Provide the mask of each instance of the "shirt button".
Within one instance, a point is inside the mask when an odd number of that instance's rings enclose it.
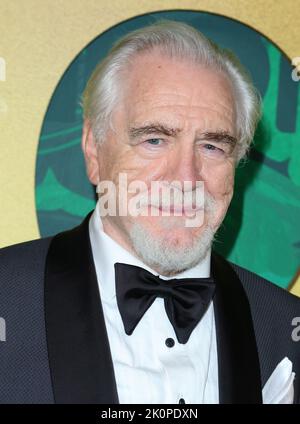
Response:
[[[175,342],[173,338],[167,338],[165,341],[166,346],[170,348],[174,346],[175,344]]]
[[[182,397],[179,401],[179,404],[185,404],[185,401]]]

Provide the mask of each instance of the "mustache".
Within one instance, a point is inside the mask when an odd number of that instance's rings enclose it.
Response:
[[[138,203],[140,208],[152,206],[162,210],[175,211],[179,212],[183,210],[188,211],[204,210],[209,211],[213,210],[216,203],[215,199],[208,192],[204,191],[202,187],[192,190],[184,191],[168,187],[159,191],[149,191],[141,192],[133,196],[134,201]]]

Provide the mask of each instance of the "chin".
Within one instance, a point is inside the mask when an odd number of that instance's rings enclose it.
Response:
[[[190,268],[194,266],[205,257],[213,241],[214,233],[209,225],[204,225],[200,228],[186,228],[182,226],[167,229],[158,225],[150,225],[148,219],[146,223],[140,220],[136,220],[131,227],[129,233],[129,237],[135,254],[153,269],[164,275],[169,275],[172,273],[177,273]]]
[[[207,226],[207,222],[205,222],[199,227],[188,227],[185,225],[187,217],[183,216],[178,217],[174,216],[163,217],[159,216],[160,217],[141,217],[135,220],[135,224],[144,229],[153,239],[157,239],[170,247],[180,247],[184,248],[193,245],[194,240],[200,237]]]

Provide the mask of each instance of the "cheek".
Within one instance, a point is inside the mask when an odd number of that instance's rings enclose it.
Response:
[[[135,178],[139,180],[144,181],[149,188],[152,181],[156,181],[164,179],[165,171],[166,167],[165,160],[159,159],[149,161],[138,159],[137,161],[137,165],[135,169]]]
[[[107,148],[100,151],[98,156],[99,166],[100,180],[110,180],[117,184],[120,173],[132,174],[136,166],[134,163],[134,155],[129,151],[125,148],[121,148]]]
[[[206,186],[208,191],[216,200],[225,201],[230,201],[233,193],[234,181],[234,171],[229,171],[231,172],[219,173],[217,172],[211,175],[206,181],[207,182]]]
[[[163,178],[166,167],[166,160],[162,158],[156,159],[150,158],[143,158],[138,155],[133,151],[131,151],[118,158],[118,166],[114,166],[114,176],[117,177],[120,172],[127,174],[128,183],[135,181],[141,181],[145,183],[148,187],[151,185],[151,181],[159,180]]]

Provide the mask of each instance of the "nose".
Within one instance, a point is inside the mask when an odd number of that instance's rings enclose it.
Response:
[[[191,185],[191,189],[196,189],[196,181],[201,181],[201,167],[202,169],[201,159],[197,156],[193,146],[186,144],[179,147],[169,162],[169,174],[168,176],[170,180],[175,180],[184,183],[184,181],[189,181]]]

